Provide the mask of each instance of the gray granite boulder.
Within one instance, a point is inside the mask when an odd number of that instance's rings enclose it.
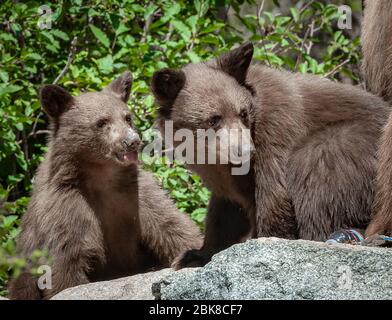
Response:
[[[300,240],[287,240],[272,238],[262,238],[235,245],[213,257],[212,261],[203,268],[197,269],[190,272],[179,272],[173,273],[153,285],[153,294],[158,299],[300,299],[392,299],[392,249],[345,245],[328,245],[323,243]]]
[[[156,282],[174,272],[172,269],[163,269],[163,270],[141,274],[109,281],[98,282],[82,285],[67,289],[54,296],[52,300],[154,300],[151,289],[152,283]]]

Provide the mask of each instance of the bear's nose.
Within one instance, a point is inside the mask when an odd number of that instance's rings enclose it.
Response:
[[[135,132],[131,131],[133,132],[128,132],[127,137],[122,140],[122,144],[126,149],[130,149],[134,150],[138,149],[138,148],[140,144],[140,139],[139,135]]]

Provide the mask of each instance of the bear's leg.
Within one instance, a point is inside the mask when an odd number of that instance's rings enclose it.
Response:
[[[50,265],[48,270],[44,269],[44,273],[35,277],[29,277],[25,272],[20,279],[11,280],[10,287],[10,296],[17,298],[23,297],[36,299],[40,297],[47,299],[67,288],[89,282],[87,274],[91,271],[97,263],[103,263],[105,259],[105,254],[103,240],[99,223],[85,197],[77,189],[66,190],[48,189],[45,193],[41,193],[39,199],[33,199],[33,204],[25,215],[25,220],[22,226],[22,233],[18,241],[18,246],[25,257],[29,258],[35,249],[47,250],[52,263],[43,262],[42,266]],[[37,201],[39,201],[41,210],[37,210]],[[36,227],[39,223],[39,233]],[[42,283],[35,281],[41,279]],[[25,285],[22,280],[26,279]]]
[[[73,257],[70,256],[54,258],[54,263],[52,268],[51,281],[51,286],[46,288],[41,291],[42,293],[43,299],[49,299],[58,293],[68,288],[77,286],[83,284],[90,283],[87,274],[87,270],[89,269],[87,261],[84,257],[77,255]],[[48,284],[46,282],[45,286]]]
[[[382,235],[392,234],[392,116],[390,116],[386,126],[385,126],[378,153],[378,163],[376,185],[376,191],[373,212],[374,216],[366,231],[366,236],[371,236],[375,234],[384,234]]]
[[[88,283],[89,281],[86,273],[89,268],[88,258],[78,253],[74,252],[75,256],[71,256],[66,254],[60,257],[52,257],[54,262],[52,266],[40,275],[33,275],[27,271],[22,273],[19,277],[11,279],[8,286],[9,292],[9,298],[13,300],[29,300],[50,299],[51,297],[67,288]]]
[[[242,207],[237,204],[225,199],[216,197],[213,195],[210,200],[206,223],[205,238],[203,247],[199,250],[192,250],[188,251],[175,262],[174,267],[178,269],[186,267],[196,267],[203,266],[210,261],[212,256],[234,244],[244,241],[251,234],[251,228],[249,214]]]
[[[23,272],[18,278],[13,278],[9,281],[8,286],[9,295],[8,298],[12,300],[38,300],[42,299],[42,298],[37,282],[37,277],[34,277],[31,273],[27,272]]]
[[[392,211],[388,211],[390,210],[384,212],[376,214],[366,230],[366,236],[368,237],[376,234],[392,236]]]
[[[293,204],[298,226],[299,238],[311,240],[325,241],[332,232],[342,228],[365,228],[369,221],[373,199],[376,157],[376,139],[377,135],[372,133],[372,127],[365,130],[362,123],[339,123],[314,133],[299,144],[293,151],[289,159],[287,171],[288,190]]]
[[[159,259],[161,265],[158,267],[167,267],[171,265],[176,257],[188,250],[201,248],[202,242],[202,238],[199,227],[185,214],[179,211],[171,200],[154,179],[150,173],[143,171],[139,171],[139,215],[141,231],[141,238],[142,242]]]

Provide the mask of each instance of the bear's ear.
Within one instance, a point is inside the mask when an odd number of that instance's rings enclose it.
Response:
[[[218,57],[215,61],[215,66],[228,74],[236,79],[239,84],[245,85],[246,75],[252,59],[253,55],[253,44],[250,42],[246,42],[246,43],[237,48],[225,53]]]
[[[114,95],[120,99],[124,102],[127,103],[129,99],[132,86],[133,79],[132,74],[128,71],[126,71],[118,78],[109,84],[104,90],[104,91],[109,92]]]
[[[161,111],[171,108],[180,90],[184,87],[186,78],[184,72],[181,70],[177,70],[165,68],[154,73],[152,78],[151,89],[158,103],[161,107]]]
[[[39,93],[41,104],[43,108],[48,115],[53,118],[57,118],[60,116],[72,106],[74,99],[66,90],[59,86],[55,85],[46,85],[40,89]]]

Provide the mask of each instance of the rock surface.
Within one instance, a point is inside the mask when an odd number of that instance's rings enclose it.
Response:
[[[204,267],[190,272],[176,272],[171,274],[153,285],[153,295],[159,299],[334,299],[392,299],[392,250],[384,248],[373,248],[360,246],[342,245],[329,245],[322,243],[300,240],[295,241],[272,238],[261,238],[236,245],[214,256],[211,262]]]
[[[133,276],[107,281],[92,283],[66,289],[53,297],[52,300],[131,300],[154,300],[151,289],[152,283],[156,282],[174,272],[172,269],[164,269],[159,271],[142,274],[138,274]]]
[[[5,300],[10,300],[6,298],[0,296],[0,301]]]
[[[392,249],[345,245],[329,245],[322,243],[300,240],[287,240],[272,238],[261,238],[236,245],[214,256],[211,262],[203,268],[186,269],[176,272],[171,269],[167,269],[114,280],[89,284],[67,289],[52,298],[59,300],[88,300],[159,299],[169,300],[174,299],[392,299]]]

